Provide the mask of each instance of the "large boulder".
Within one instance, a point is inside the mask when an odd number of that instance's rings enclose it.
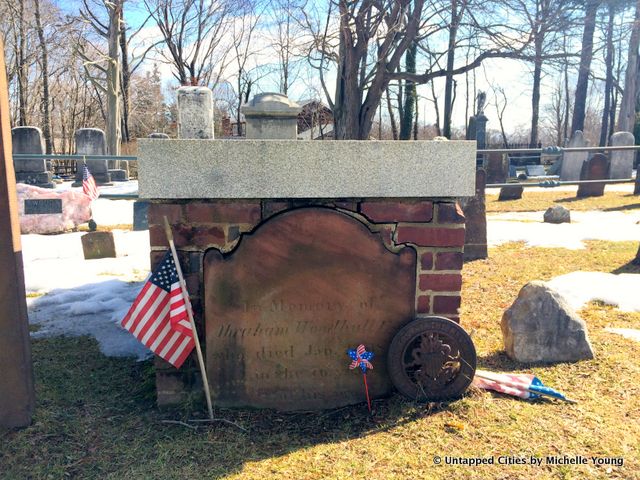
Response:
[[[517,361],[529,363],[540,362],[572,362],[594,358],[594,353],[588,338],[586,325],[563,297],[544,282],[535,281],[529,283],[522,288],[517,298],[510,308],[506,310],[502,318],[501,325],[505,349],[508,356]]]
[[[558,205],[554,205],[546,210],[543,217],[545,223],[559,224],[564,223],[571,223],[570,212],[567,208],[562,206]]]

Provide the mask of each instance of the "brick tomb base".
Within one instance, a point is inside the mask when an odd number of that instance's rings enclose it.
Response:
[[[163,225],[165,215],[172,226],[203,347],[215,405],[262,407],[290,410],[328,408],[362,401],[362,377],[348,370],[347,350],[362,342],[375,352],[374,371],[368,376],[373,397],[389,394],[392,388],[386,372],[386,350],[396,332],[406,323],[419,316],[438,315],[458,322],[465,229],[465,220],[456,202],[419,199],[342,199],[338,200],[187,200],[153,201],[149,206],[149,219],[152,269],[168,248]],[[156,358],[158,405],[174,404],[186,400],[190,395],[201,396],[201,381],[194,354],[179,371]]]

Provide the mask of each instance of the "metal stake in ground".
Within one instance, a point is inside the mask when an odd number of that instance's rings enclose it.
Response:
[[[193,334],[198,361],[203,381],[203,385],[208,409],[209,419],[213,421],[213,414],[211,396],[208,379],[206,372],[199,339],[188,294],[176,250],[170,225],[166,216],[164,218],[166,234],[170,247],[176,268],[179,279],[182,294],[186,305],[187,311]]]

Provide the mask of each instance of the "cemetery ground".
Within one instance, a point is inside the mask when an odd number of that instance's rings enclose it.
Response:
[[[570,364],[530,365],[513,362],[503,353],[500,318],[526,281],[544,280],[575,271],[640,274],[640,267],[633,264],[639,244],[636,240],[584,240],[584,249],[529,247],[523,242],[505,243],[489,248],[489,258],[464,264],[461,323],[472,336],[478,353],[478,367],[494,371],[533,372],[546,383],[578,401],[577,405],[547,400],[525,401],[472,389],[460,400],[449,403],[415,404],[397,395],[374,401],[374,415],[369,415],[364,404],[321,412],[280,413],[271,411],[215,409],[216,417],[227,421],[196,427],[162,421],[185,421],[203,408],[196,399],[175,409],[158,410],[155,405],[153,362],[103,356],[94,338],[69,336],[33,339],[33,349],[37,402],[33,426],[21,430],[0,432],[0,478],[218,478],[241,479],[289,478],[302,479],[339,478],[405,479],[488,478],[582,479],[587,478],[640,479],[640,343],[609,332],[605,328],[640,328],[640,312],[627,312],[599,302],[590,302],[579,311],[587,324],[596,359]],[[562,203],[576,193],[526,191],[523,200],[498,204],[488,195],[488,212],[543,210],[556,201],[573,210],[609,210],[633,215],[640,212],[637,196],[617,191],[600,198]],[[445,465],[445,457],[494,459],[495,464],[474,466]],[[585,465],[548,465],[546,457],[586,457]],[[542,465],[498,465],[499,459],[514,462],[534,456],[542,459]],[[594,464],[591,458],[624,458],[624,466]]]

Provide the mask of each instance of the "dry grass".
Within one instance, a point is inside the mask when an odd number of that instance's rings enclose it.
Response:
[[[636,242],[588,242],[587,250],[525,248],[522,244],[509,244],[491,250],[489,259],[466,264],[464,274],[462,322],[474,338],[481,367],[497,370],[531,370],[549,384],[580,400],[577,405],[548,401],[529,402],[472,390],[462,400],[448,404],[416,405],[397,396],[375,401],[375,414],[369,417],[363,405],[319,413],[281,414],[269,411],[232,410],[215,412],[249,430],[248,434],[224,424],[194,430],[160,423],[162,419],[185,419],[191,409],[158,412],[153,405],[153,365],[103,357],[92,340],[61,338],[33,342],[38,403],[33,426],[20,431],[0,432],[0,478],[43,478],[160,479],[168,478],[289,479],[360,478],[383,479],[596,479],[603,478],[640,479],[640,360],[637,343],[603,331],[606,326],[640,328],[640,314],[622,313],[609,307],[592,303],[583,311],[597,359],[578,363],[541,366],[515,365],[501,351],[500,316],[526,281],[546,278],[576,270],[640,272],[631,262],[637,250]],[[527,458],[534,455],[543,459],[543,465],[485,465],[477,467],[434,465],[434,456],[496,458],[500,455]],[[593,466],[553,466],[545,464],[546,455],[622,457],[624,467]]]
[[[544,211],[554,203],[562,205],[570,210],[583,211],[594,210],[617,211],[623,211],[635,209],[640,209],[640,196],[622,192],[607,192],[601,197],[591,197],[577,200],[575,192],[559,191],[529,191],[525,189],[521,200],[498,201],[498,195],[487,195],[486,200],[487,212],[493,213],[500,212]]]

